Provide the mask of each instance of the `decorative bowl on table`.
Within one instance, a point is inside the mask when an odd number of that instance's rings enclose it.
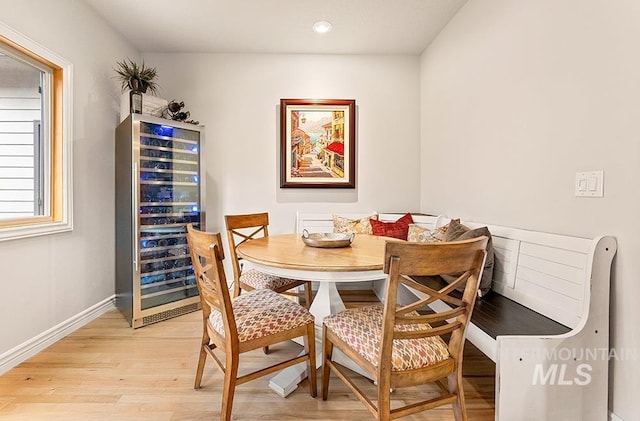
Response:
[[[350,246],[356,234],[332,233],[309,233],[305,228],[302,235],[302,241],[308,246],[320,248],[338,248]]]

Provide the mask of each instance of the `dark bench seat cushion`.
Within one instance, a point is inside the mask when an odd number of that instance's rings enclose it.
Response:
[[[557,335],[569,332],[570,328],[559,323],[491,290],[486,296],[477,299],[471,320],[473,324],[495,339],[499,335]],[[417,281],[433,289],[440,289],[448,284],[438,278],[430,277],[415,277]],[[461,293],[454,291],[451,295],[461,299]]]

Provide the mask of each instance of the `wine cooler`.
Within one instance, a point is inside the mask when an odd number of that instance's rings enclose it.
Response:
[[[201,157],[204,127],[132,113],[116,128],[116,304],[131,326],[136,328],[200,309],[200,301],[186,238],[187,224],[191,223],[198,229],[205,230],[205,214],[203,208],[204,174]]]

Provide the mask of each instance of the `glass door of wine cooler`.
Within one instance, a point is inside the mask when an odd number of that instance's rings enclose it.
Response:
[[[186,227],[190,222],[198,229],[204,229],[204,214],[202,208],[202,187],[201,146],[202,138],[201,127],[144,117],[134,116],[131,128],[133,139],[131,155],[133,161],[132,170],[133,179],[131,220],[133,248],[131,257],[133,265],[131,326],[138,327],[199,309],[198,291],[186,239]]]

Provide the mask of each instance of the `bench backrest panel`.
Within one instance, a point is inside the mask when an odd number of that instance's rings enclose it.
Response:
[[[591,271],[589,259],[595,240],[519,229],[467,221],[461,223],[472,228],[487,226],[492,235],[495,257],[493,287],[494,291],[554,320],[574,329],[588,312],[589,290]],[[312,232],[331,232],[333,228],[332,214],[307,214],[299,213],[296,225],[298,233],[304,228]],[[414,222],[429,229],[448,224],[450,219],[442,216],[413,215]],[[383,221],[395,221],[402,215],[381,213],[379,219]],[[348,218],[362,218],[374,212],[358,214],[339,214]]]
[[[504,237],[494,236],[492,234],[492,239],[494,251],[494,271],[493,280],[494,284],[498,283],[507,287],[513,288],[515,284],[516,272],[520,242],[516,240]]]
[[[495,249],[496,267],[493,290],[529,308],[569,327],[576,328],[588,310],[585,305],[589,298],[590,263],[588,257],[595,240],[512,228],[469,222],[463,222],[467,225],[473,227],[486,225],[492,234]],[[511,252],[500,249],[508,242]],[[510,275],[506,277],[502,276],[505,271]]]

